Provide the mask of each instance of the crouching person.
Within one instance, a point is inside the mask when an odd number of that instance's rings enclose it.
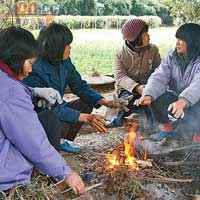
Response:
[[[73,40],[73,36],[71,30],[67,27],[63,25],[55,23],[51,23],[41,31],[38,38],[39,52],[38,61],[34,63],[33,70],[30,74],[24,81],[25,84],[31,87],[50,87],[59,91],[62,97],[64,96],[66,87],[70,88],[71,92],[79,97],[79,99],[71,102],[62,101],[64,102],[61,104],[56,104],[50,108],[58,117],[60,121],[61,131],[61,137],[66,140],[60,146],[61,150],[72,153],[80,150],[80,147],[73,146],[67,141],[74,141],[74,140],[82,125],[85,123],[89,124],[93,129],[99,132],[106,132],[105,124],[106,125],[104,118],[96,114],[91,114],[94,107],[98,108],[103,105],[109,107],[121,107],[121,105],[106,99],[94,90],[84,81],[74,65],[73,64],[70,57],[71,44]],[[36,111],[46,110],[49,108],[37,106],[38,104],[41,99],[40,98],[36,104]]]
[[[146,84],[149,77],[154,70],[159,66],[161,59],[159,54],[158,49],[155,45],[150,43],[150,37],[148,31],[148,26],[144,20],[136,18],[127,21],[122,28],[122,32],[124,43],[122,47],[118,49],[114,58],[113,63],[113,70],[116,81],[115,87],[115,91],[118,97],[123,100],[124,99],[130,100],[127,106],[129,110],[128,112],[123,111],[119,112],[116,118],[110,125],[111,127],[118,126],[122,125],[122,119],[127,116],[139,109],[132,104],[135,100],[141,97],[143,90],[143,86]],[[143,107],[148,118],[152,125],[152,119],[151,112],[147,105]]]
[[[136,100],[135,103],[137,105],[150,105],[152,109],[154,115],[160,124],[160,132],[151,136],[151,139],[154,140],[160,141],[164,139],[166,140],[174,137],[176,133],[168,116],[170,115],[178,120],[182,119],[189,125],[193,132],[194,137],[198,140],[199,133],[200,103],[200,92],[199,94],[200,83],[200,26],[196,24],[192,23],[188,23],[183,25],[177,30],[176,35],[177,40],[176,43],[176,48],[170,52],[167,56],[162,62],[158,69],[151,75],[140,99]],[[182,134],[188,134],[187,132]]]
[[[32,69],[32,64],[35,62],[37,54],[37,47],[35,39],[31,33],[21,28],[11,27],[0,31],[0,83],[2,87],[0,91],[0,106],[1,104],[0,114],[0,191],[6,191],[18,185],[25,185],[30,184],[30,178],[32,173],[33,167],[37,169],[45,175],[51,176],[57,181],[64,180],[64,183],[72,188],[76,194],[84,192],[84,184],[80,176],[69,167],[66,162],[55,148],[59,149],[59,138],[55,139],[60,134],[56,132],[59,125],[58,120],[56,115],[47,111],[39,114],[39,119],[32,103],[31,89],[24,85],[21,81],[26,77]],[[52,146],[48,140],[47,135],[52,143]],[[48,131],[46,136],[45,130]],[[45,129],[43,130],[42,123]],[[55,123],[55,126],[51,125]],[[39,120],[40,118],[42,125]]]

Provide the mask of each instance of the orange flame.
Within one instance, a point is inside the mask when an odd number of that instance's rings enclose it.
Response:
[[[135,132],[134,128],[133,130],[130,131],[126,141],[124,142],[123,147],[123,152],[118,151],[120,150],[115,150],[112,154],[108,154],[106,157],[108,161],[109,165],[108,167],[110,168],[114,168],[119,166],[123,166],[124,165],[129,167],[130,169],[139,170],[139,167],[137,163],[137,160],[141,160],[141,158],[138,157],[136,150],[136,145],[140,144],[141,147],[143,147],[144,153],[144,157],[143,159],[146,160],[147,158],[145,150],[144,145],[139,134]]]

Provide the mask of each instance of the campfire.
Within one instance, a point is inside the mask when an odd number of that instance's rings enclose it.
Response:
[[[123,144],[118,145],[112,153],[107,155],[106,156],[108,163],[108,168],[114,168],[122,166],[126,166],[130,169],[135,170],[139,170],[141,166],[142,167],[152,167],[152,161],[151,159],[147,159],[147,157],[144,144],[141,138],[142,138],[140,134],[136,132],[135,128],[131,128],[131,130],[129,133],[127,138],[125,139]]]
[[[145,146],[143,136],[138,132],[137,127],[137,123],[135,119],[131,119],[125,125],[127,136],[114,146],[109,147],[108,151],[104,155],[104,159],[100,159],[96,166],[97,180],[102,183],[106,185],[107,191],[119,195],[119,199],[141,199],[139,198],[148,199],[161,199],[161,197],[166,196],[162,199],[176,199],[175,195],[180,196],[182,195],[178,187],[184,187],[188,184],[188,185],[193,183],[192,177],[187,175],[183,175],[179,169],[175,174],[173,170],[169,170],[166,164],[162,160],[162,158],[167,158],[166,154],[161,158],[162,155],[157,155],[147,154]],[[176,195],[173,191],[176,190],[180,192]]]

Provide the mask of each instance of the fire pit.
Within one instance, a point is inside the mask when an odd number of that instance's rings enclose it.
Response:
[[[164,183],[191,183],[192,179],[189,178],[185,179],[174,177],[174,174],[160,166],[157,162],[152,159],[148,158],[142,138],[136,131],[133,127],[124,141],[124,143],[116,145],[113,149],[112,152],[105,155],[105,159],[103,163],[101,159],[101,161],[98,165],[97,169],[100,173],[98,176],[99,180],[103,181],[107,186],[107,190],[114,192],[118,192],[120,199],[126,199],[127,197],[130,199],[138,199],[142,198],[153,199],[157,199],[157,197],[164,196],[167,194],[170,194],[165,199],[175,199],[173,189],[171,193],[167,185],[161,185]],[[157,189],[157,195],[154,190],[152,193],[152,188],[156,189],[158,187],[162,188],[161,191]]]
[[[127,168],[135,170],[139,170],[141,166],[142,167],[152,167],[152,160],[148,159],[147,158],[144,145],[140,135],[133,129],[132,129],[129,134],[124,143],[117,146],[115,150],[110,155],[109,153],[106,157],[108,161],[108,168],[111,168],[123,166],[127,166]]]
[[[94,189],[89,191],[90,199],[84,195],[78,198],[74,197],[70,199],[84,200],[87,199],[124,200],[128,199],[137,200],[146,199],[155,200],[159,199],[168,200],[190,200],[194,196],[199,194],[199,182],[200,172],[199,165],[190,165],[180,164],[186,154],[180,150],[174,151],[172,148],[167,150],[162,155],[160,151],[158,154],[152,155],[148,154],[145,150],[145,146],[143,142],[141,134],[138,133],[137,127],[138,125],[136,119],[132,119],[125,123],[126,128],[115,128],[109,129],[109,134],[102,135],[98,134],[82,134],[76,139],[77,145],[82,145],[85,147],[77,157],[77,163],[80,163],[83,178],[86,183]],[[198,162],[200,156],[193,154],[187,162]],[[71,160],[69,156],[67,154],[68,160]],[[68,192],[65,196],[69,197]]]

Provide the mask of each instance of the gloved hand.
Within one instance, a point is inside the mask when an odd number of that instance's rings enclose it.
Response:
[[[44,98],[46,100],[52,105],[56,103],[56,100],[60,105],[63,101],[59,92],[56,90],[52,88],[41,88],[35,87],[37,88],[33,88],[33,96],[38,97]]]

